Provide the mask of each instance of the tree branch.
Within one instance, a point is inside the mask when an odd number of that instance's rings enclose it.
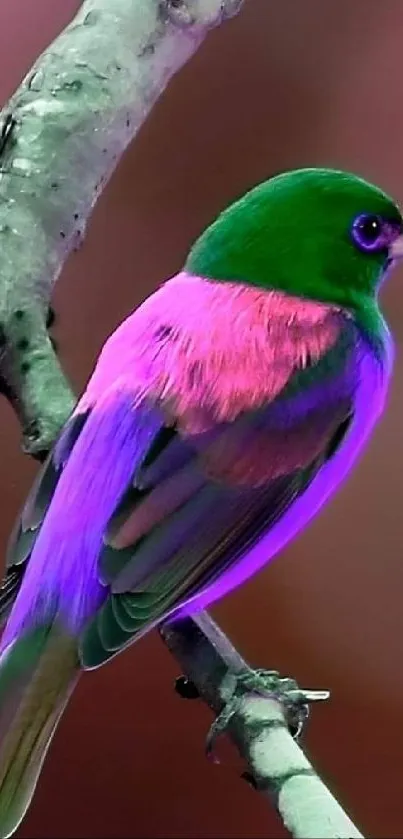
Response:
[[[172,76],[196,50],[209,29],[237,12],[243,0],[84,0],[74,20],[40,57],[4,110],[0,142],[0,252],[2,258],[0,284],[0,333],[3,345],[0,360],[0,386],[14,406],[22,425],[24,448],[31,454],[40,455],[49,448],[73,407],[75,401],[53,350],[46,328],[46,314],[53,285],[70,251],[84,234],[87,218],[127,145],[137,132],[154,103]]]
[[[0,130],[0,250],[2,257],[0,277],[0,388],[13,405],[22,424],[24,448],[38,458],[50,448],[76,401],[61,369],[47,333],[46,322],[52,288],[70,251],[84,235],[86,220],[128,143],[136,134],[152,106],[172,76],[196,50],[209,29],[237,12],[244,0],[83,0],[75,19],[38,60],[4,110]],[[257,787],[270,795],[290,832],[296,837],[338,837],[342,839],[361,836],[322,783],[288,732],[281,703],[268,697],[244,691],[228,730],[249,764]],[[162,627],[161,636],[203,698],[217,715],[223,709],[236,683],[236,676],[249,668],[206,612],[196,617]]]
[[[238,708],[228,723],[228,732],[249,766],[254,785],[274,803],[280,816],[291,835],[297,839],[363,839],[361,834],[320,779],[290,733],[284,714],[284,707],[275,699],[246,691],[240,696]],[[232,691],[236,676],[250,669],[224,634],[205,611],[196,616],[162,626],[160,635],[188,678],[195,686],[200,696],[217,715],[221,713]]]

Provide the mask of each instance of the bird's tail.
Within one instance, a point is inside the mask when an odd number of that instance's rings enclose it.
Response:
[[[54,624],[36,628],[24,634],[8,647],[0,658],[0,839],[11,836],[19,825],[31,801],[46,753],[56,727],[77,681],[79,674],[76,643],[73,637],[62,632]]]

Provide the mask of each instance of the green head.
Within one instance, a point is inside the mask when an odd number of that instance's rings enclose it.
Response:
[[[379,284],[387,268],[401,250],[403,224],[401,214],[394,201],[378,188],[355,175],[328,169],[304,169],[281,174],[259,185],[222,213],[197,241],[190,252],[185,268],[192,273],[216,280],[246,283],[266,289],[275,288],[292,294],[339,305],[360,314],[375,304]]]

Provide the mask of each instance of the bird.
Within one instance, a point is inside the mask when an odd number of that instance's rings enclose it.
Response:
[[[40,470],[10,537],[0,598],[0,620],[4,627],[0,647],[0,836],[4,839],[16,831],[31,801],[55,729],[82,672],[100,667],[154,628],[205,609],[253,576],[308,524],[346,479],[384,411],[393,367],[393,340],[379,304],[379,292],[385,278],[403,254],[403,218],[396,202],[378,187],[355,174],[327,168],[307,168],[280,173],[257,185],[221,212],[191,246],[182,270],[164,282],[127,317],[105,342],[86,388]]]

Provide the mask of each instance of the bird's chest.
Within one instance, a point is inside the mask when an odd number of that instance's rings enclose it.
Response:
[[[216,423],[233,422],[243,413],[258,410],[274,402],[288,386],[295,373],[317,363],[337,341],[340,329],[340,313],[326,311],[314,304],[299,306],[273,292],[267,296],[271,304],[270,309],[248,305],[239,312],[233,302],[224,298],[222,312],[210,312],[197,323],[177,325],[161,345],[149,347],[149,390],[166,409],[181,429],[190,434],[206,431]]]

